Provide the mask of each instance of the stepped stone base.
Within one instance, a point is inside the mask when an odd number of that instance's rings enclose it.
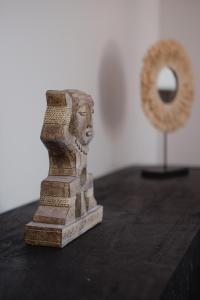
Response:
[[[63,225],[46,224],[46,223],[31,222],[26,225],[25,232],[25,241],[27,244],[34,245],[49,246],[54,247],[58,247],[62,248],[63,247],[76,238],[102,221],[103,215],[103,206],[97,205],[94,209],[90,211],[84,216],[78,219],[74,222],[69,224]]]

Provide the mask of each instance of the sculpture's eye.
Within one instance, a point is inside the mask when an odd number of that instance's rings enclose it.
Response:
[[[82,116],[86,116],[87,114],[87,112],[85,111],[79,111],[79,114]]]
[[[93,114],[94,113],[94,109],[91,109],[91,113]]]

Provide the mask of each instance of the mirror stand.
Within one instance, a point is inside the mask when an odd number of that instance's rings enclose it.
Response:
[[[189,168],[185,167],[174,167],[168,166],[168,132],[166,131],[164,132],[163,133],[163,164],[160,166],[152,167],[147,169],[143,169],[141,175],[145,178],[152,178],[163,179],[181,176],[185,176],[189,174]]]

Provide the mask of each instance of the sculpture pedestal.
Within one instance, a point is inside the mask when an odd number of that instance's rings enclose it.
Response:
[[[93,210],[89,211],[86,215],[81,217],[72,223],[65,225],[59,225],[42,223],[34,222],[30,222],[26,225],[25,232],[25,242],[30,245],[58,247],[62,248],[74,239],[76,238],[102,221],[103,215],[103,206],[97,205]]]

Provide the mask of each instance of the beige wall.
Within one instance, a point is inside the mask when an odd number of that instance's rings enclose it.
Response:
[[[21,0],[17,1],[1,0],[0,5],[0,33],[1,39],[0,56],[1,78],[0,155],[1,176],[0,185],[0,212],[10,209],[37,199],[39,195],[40,181],[47,175],[48,167],[48,160],[47,153],[39,139],[46,103],[44,92],[48,89],[78,88],[86,91],[92,95],[95,101],[95,118],[94,122],[96,135],[89,152],[89,168],[97,177],[122,167],[137,164],[152,164],[160,162],[162,158],[162,135],[153,128],[142,112],[140,101],[140,81],[139,77],[142,64],[142,59],[148,47],[159,38],[176,38],[185,46],[193,61],[196,84],[196,100],[191,117],[184,128],[171,135],[169,141],[169,157],[171,163],[199,165],[200,142],[197,131],[200,113],[200,108],[198,104],[200,71],[199,64],[200,43],[198,43],[198,37],[200,2],[196,0],[100,0],[45,0],[37,1]]]
[[[132,13],[130,19],[128,20],[130,31],[130,36],[127,42],[128,47],[126,72],[127,83],[126,92],[127,94],[126,101],[124,119],[121,129],[114,142],[114,152],[115,164],[117,168],[132,165],[138,165],[153,164],[157,163],[160,155],[158,144],[160,140],[159,132],[152,127],[142,110],[140,98],[140,74],[144,55],[151,44],[157,41],[159,32],[159,0],[138,0],[136,1],[130,1],[132,5],[131,7]]]
[[[0,5],[0,27],[1,45],[0,49],[1,103],[0,132],[1,141],[0,156],[1,175],[0,186],[0,212],[2,212],[37,199],[39,195],[40,182],[48,173],[48,159],[46,150],[39,139],[46,104],[45,93],[47,89],[77,88],[86,91],[92,95],[95,101],[95,126],[96,136],[91,145],[89,156],[89,167],[95,176],[100,176],[126,165],[137,163],[150,163],[156,161],[156,144],[157,134],[148,124],[140,108],[139,85],[139,75],[141,64],[141,59],[149,43],[156,39],[157,25],[157,9],[153,9],[158,0],[149,1],[147,13],[145,0],[59,0],[55,1],[47,0],[36,1],[22,0],[17,1],[1,0]],[[149,26],[145,25],[147,19]]]
[[[200,0],[160,0],[160,19],[159,38],[171,38],[176,39],[183,44],[189,55],[192,61],[194,73],[196,89],[195,94],[195,100],[191,116],[186,123],[184,127],[169,135],[169,163],[174,164],[200,166],[200,136],[199,132],[200,112],[199,97],[200,99],[200,58],[199,60],[200,46],[199,32],[200,24]]]

